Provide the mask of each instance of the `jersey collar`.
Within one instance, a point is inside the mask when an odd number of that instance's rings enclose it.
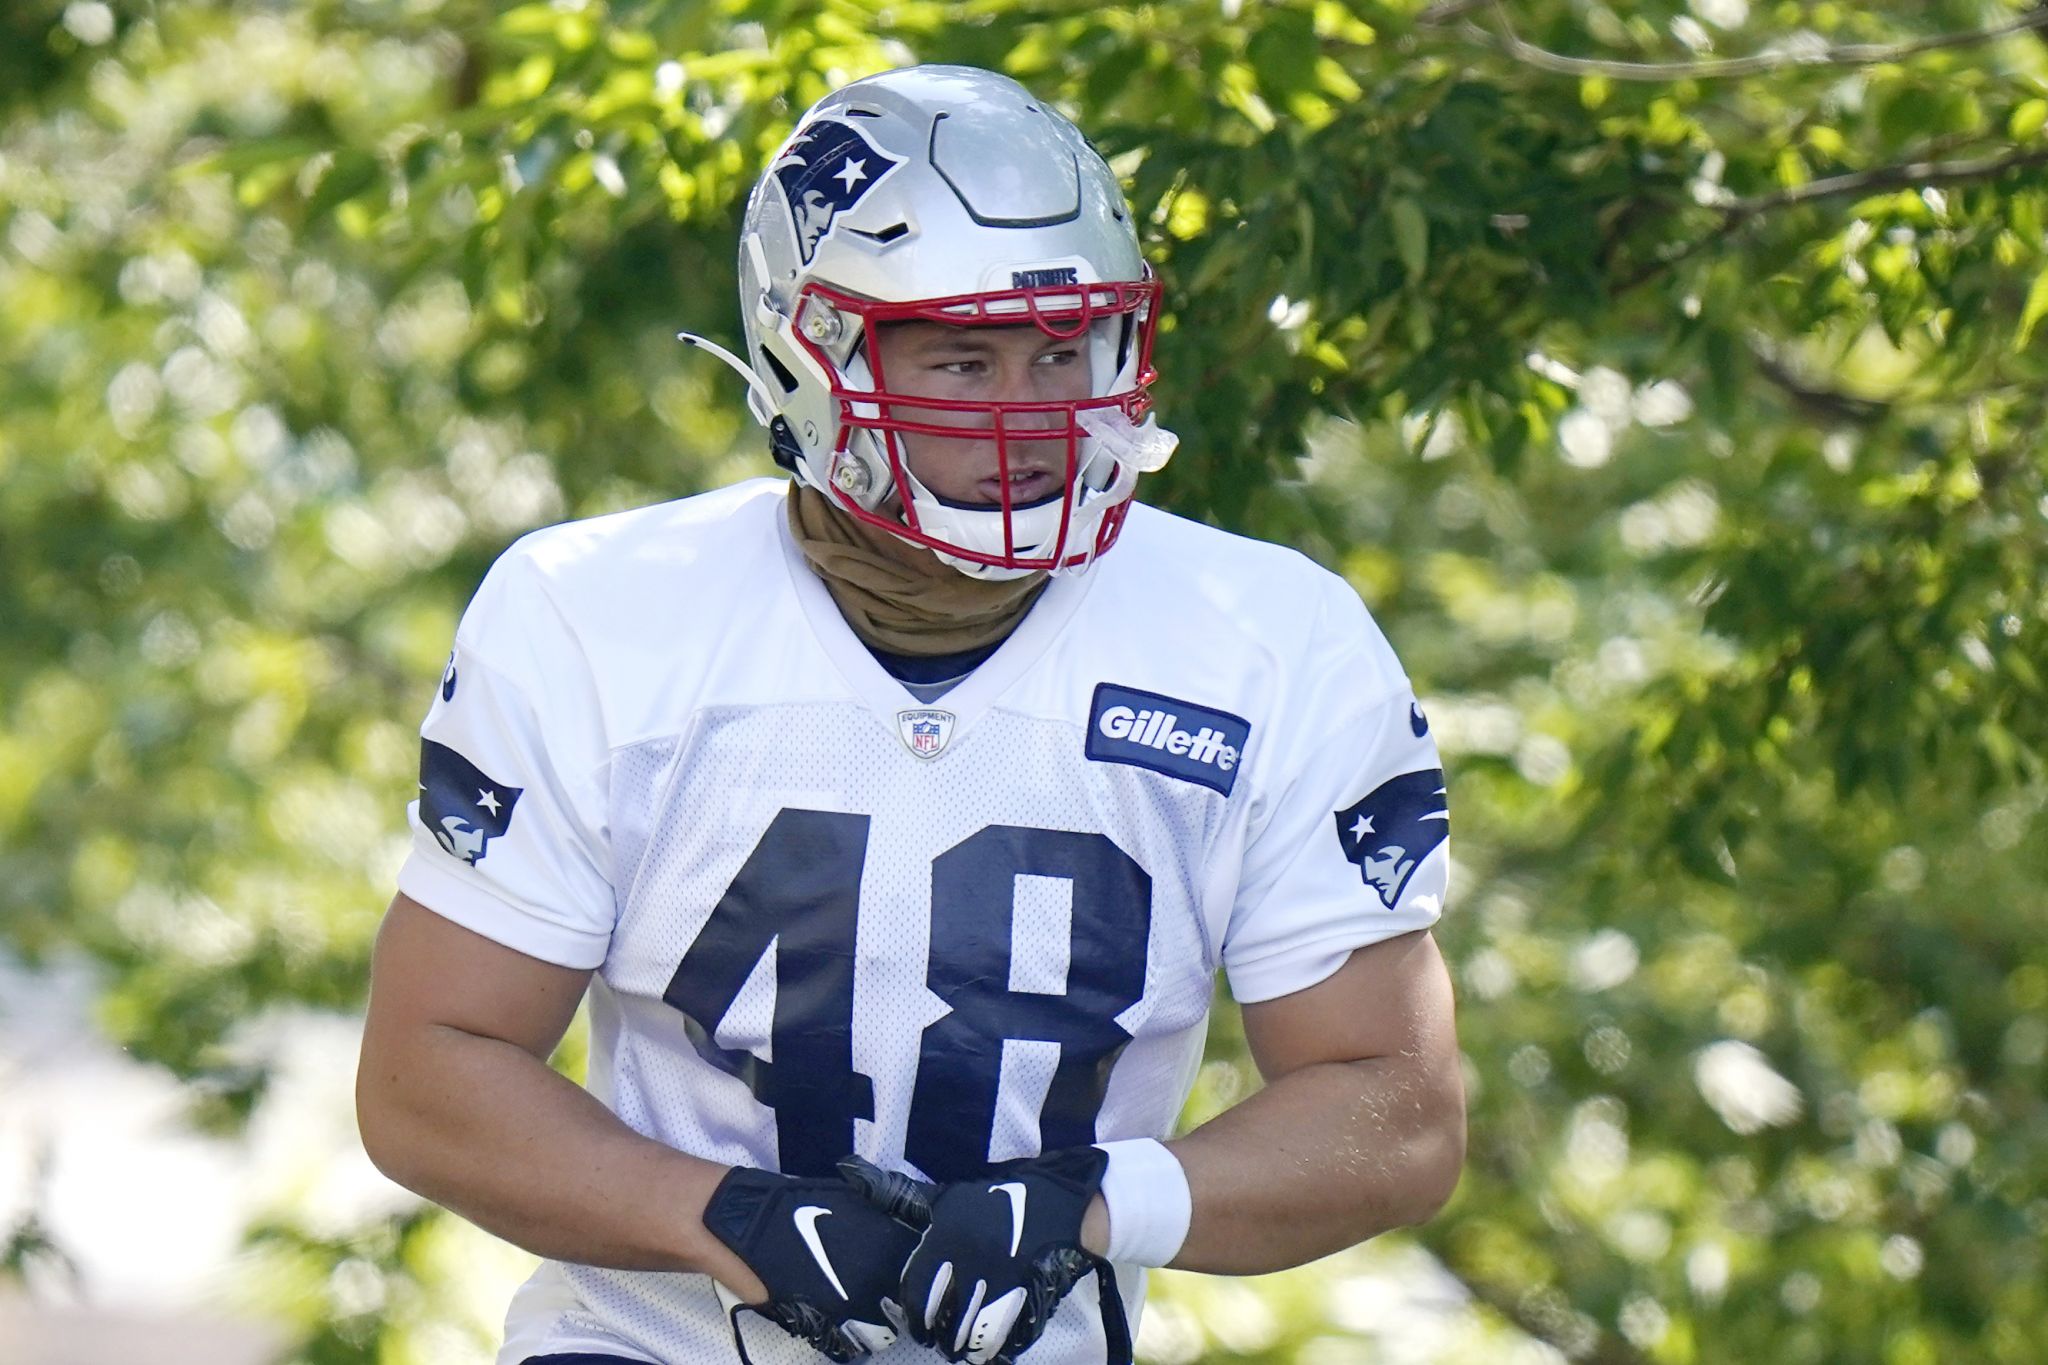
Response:
[[[935,703],[956,717],[947,751],[953,753],[997,700],[1040,659],[1078,609],[1101,570],[1100,565],[1085,573],[1056,575],[1029,612],[993,654]],[[927,705],[882,667],[846,622],[824,584],[804,561],[788,530],[786,517],[777,517],[777,534],[792,586],[811,631],[851,691],[893,739],[898,733],[898,712]]]

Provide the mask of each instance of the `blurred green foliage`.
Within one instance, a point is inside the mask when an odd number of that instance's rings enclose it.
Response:
[[[1461,987],[1474,1136],[1468,1177],[1451,1210],[1414,1236],[1478,1316],[1436,1359],[1496,1360],[1521,1333],[1587,1361],[2038,1361],[2048,1339],[2048,841],[2041,833],[2048,747],[2048,350],[2048,64],[2040,12],[1999,0],[1642,3],[1282,0],[1108,7],[1076,0],[557,0],[506,7],[475,0],[29,0],[0,17],[0,943],[32,961],[80,949],[102,964],[108,1033],[190,1083],[197,1121],[232,1131],[264,1097],[234,1038],[275,1005],[353,1008],[400,848],[419,718],[465,597],[497,551],[526,527],[688,493],[768,468],[730,377],[673,345],[679,324],[733,339],[731,256],[739,199],[798,111],[841,80],[917,59],[999,67],[1066,106],[1125,176],[1168,291],[1160,407],[1185,444],[1146,496],[1175,510],[1300,546],[1344,571],[1373,606],[1427,697],[1452,768],[1461,891],[1441,931]],[[436,1213],[332,1237],[278,1214],[251,1236],[275,1286],[301,1285],[300,1362],[423,1361],[452,1258]],[[1381,1323],[1349,1310],[1343,1259],[1250,1286],[1163,1276],[1146,1347],[1153,1360],[1372,1360]],[[1194,1115],[1243,1093],[1243,1053],[1223,1016]]]

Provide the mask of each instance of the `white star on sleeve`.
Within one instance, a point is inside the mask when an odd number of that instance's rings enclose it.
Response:
[[[494,816],[499,812],[500,803],[493,790],[479,791],[477,805],[487,810]]]
[[[865,159],[857,160],[849,157],[834,178],[841,180],[847,191],[851,191],[855,184],[868,178],[864,170]]]
[[[1366,834],[1376,833],[1372,818],[1361,814],[1351,830],[1352,837],[1355,841],[1362,840]]]

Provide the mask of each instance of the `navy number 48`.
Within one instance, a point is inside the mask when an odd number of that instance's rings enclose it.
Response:
[[[952,1008],[923,1032],[904,1155],[927,1174],[941,1181],[976,1174],[989,1164],[1004,1040],[1037,1040],[1059,1044],[1059,1062],[1039,1116],[1044,1150],[1090,1143],[1110,1071],[1130,1036],[1115,1020],[1143,994],[1151,910],[1151,878],[1133,859],[1102,835],[991,824],[934,859],[928,988]],[[868,815],[785,808],[774,818],[676,968],[663,998],[684,1015],[686,1032],[704,1060],[741,1080],[776,1116],[780,1168],[790,1175],[830,1175],[836,1159],[854,1150],[854,1121],[874,1118],[872,1080],[852,1067],[853,982],[859,897],[870,824]],[[1016,930],[1012,888],[1022,875],[1062,879],[1071,887],[1073,912],[1067,988],[1061,996],[1009,988]],[[776,949],[776,988],[771,1030],[772,1061],[716,1043],[715,1030],[771,943]]]

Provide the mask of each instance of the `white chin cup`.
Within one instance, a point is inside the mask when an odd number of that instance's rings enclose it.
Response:
[[[992,556],[1049,559],[1058,547],[1062,517],[1072,508],[1062,559],[1086,553],[1083,563],[1052,573],[1086,568],[1106,513],[1131,498],[1138,475],[1134,465],[1089,458],[1082,477],[1076,480],[1063,498],[1055,497],[1033,507],[1012,509],[1007,518],[1011,533],[1006,549],[1005,515],[1001,508],[964,508],[939,501],[905,465],[906,491],[923,534],[959,548]],[[1037,570],[985,564],[935,548],[940,560],[970,577],[988,580],[1015,579]],[[1089,474],[1099,478],[1109,474],[1107,487],[1092,487]],[[1087,456],[1092,441],[1084,441],[1082,455]]]

